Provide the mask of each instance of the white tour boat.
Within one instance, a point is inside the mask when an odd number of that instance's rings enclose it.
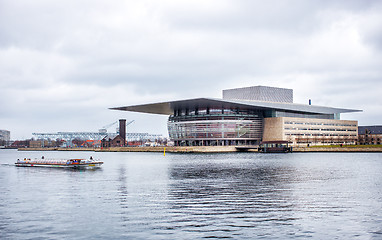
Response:
[[[14,164],[18,167],[55,167],[74,168],[95,168],[100,167],[103,163],[104,162],[93,160],[91,156],[90,159],[46,159],[43,157],[40,159],[30,159],[24,158],[23,160],[17,159],[17,162]]]

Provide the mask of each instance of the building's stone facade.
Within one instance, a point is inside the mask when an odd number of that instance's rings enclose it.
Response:
[[[357,142],[358,132],[358,121],[343,120],[323,119],[300,118],[278,117],[276,118],[265,118],[264,125],[264,131],[263,140],[265,141],[284,140],[292,142],[292,144],[296,146],[303,145],[318,145],[341,144],[354,144]]]

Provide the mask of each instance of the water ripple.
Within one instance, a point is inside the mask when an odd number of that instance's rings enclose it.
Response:
[[[98,153],[93,156],[106,162],[99,171],[68,171],[61,169],[17,168],[12,165],[12,159],[20,158],[18,151],[0,151],[0,239],[183,239],[216,238],[251,239],[291,239],[299,238],[334,239],[380,239],[382,234],[382,175],[381,154],[251,154],[170,154],[162,155],[154,153]],[[73,152],[52,152],[50,157],[64,158],[72,156]],[[30,152],[32,158],[42,154]],[[74,152],[79,155],[88,153]]]

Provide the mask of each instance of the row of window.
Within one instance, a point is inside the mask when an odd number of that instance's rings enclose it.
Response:
[[[317,136],[324,137],[332,136],[341,137],[355,137],[358,135],[354,134],[310,134],[294,133],[287,133],[284,135],[289,136],[308,136],[319,137]]]
[[[307,140],[303,140],[295,142],[298,144],[315,144],[319,143],[324,144],[353,144],[356,142],[352,139],[348,140],[345,139],[341,140],[343,139],[338,140],[339,139],[332,141],[333,140],[325,141],[320,141],[314,142]]]
[[[262,121],[262,117],[261,119],[258,115],[247,115],[228,114],[224,115],[196,115],[174,116],[170,116],[168,120],[169,122],[173,122],[192,121],[206,121],[206,120],[210,121],[215,120],[217,121],[222,120],[245,120]]]
[[[311,131],[334,131],[347,132],[345,131],[351,132],[355,132],[358,130],[354,129],[326,129],[310,128],[311,129],[307,128],[286,128],[288,127],[284,128],[284,130],[294,130]]]
[[[254,110],[245,109],[233,108],[212,108],[206,107],[208,108],[203,107],[205,108],[184,109],[180,109],[174,110],[174,112],[173,116],[183,116],[196,115],[217,114],[233,114],[258,115],[258,114],[262,115],[262,112],[261,112]]]
[[[288,124],[305,125],[316,125],[333,126],[338,126],[353,127],[357,127],[357,125],[353,124],[342,124],[326,123],[318,123],[304,122],[306,123],[301,122],[285,121],[284,124]]]

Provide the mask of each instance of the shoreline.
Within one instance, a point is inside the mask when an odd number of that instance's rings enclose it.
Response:
[[[235,146],[185,146],[179,147],[113,147],[101,149],[102,148],[62,148],[58,147],[48,148],[19,148],[18,151],[80,151],[103,152],[156,152],[179,153],[221,153],[244,152],[235,148]],[[294,147],[292,152],[353,152],[382,152],[382,147],[377,147],[361,145],[363,147],[351,146],[335,147],[331,146],[325,147]],[[258,153],[257,149],[249,149],[248,152]]]

